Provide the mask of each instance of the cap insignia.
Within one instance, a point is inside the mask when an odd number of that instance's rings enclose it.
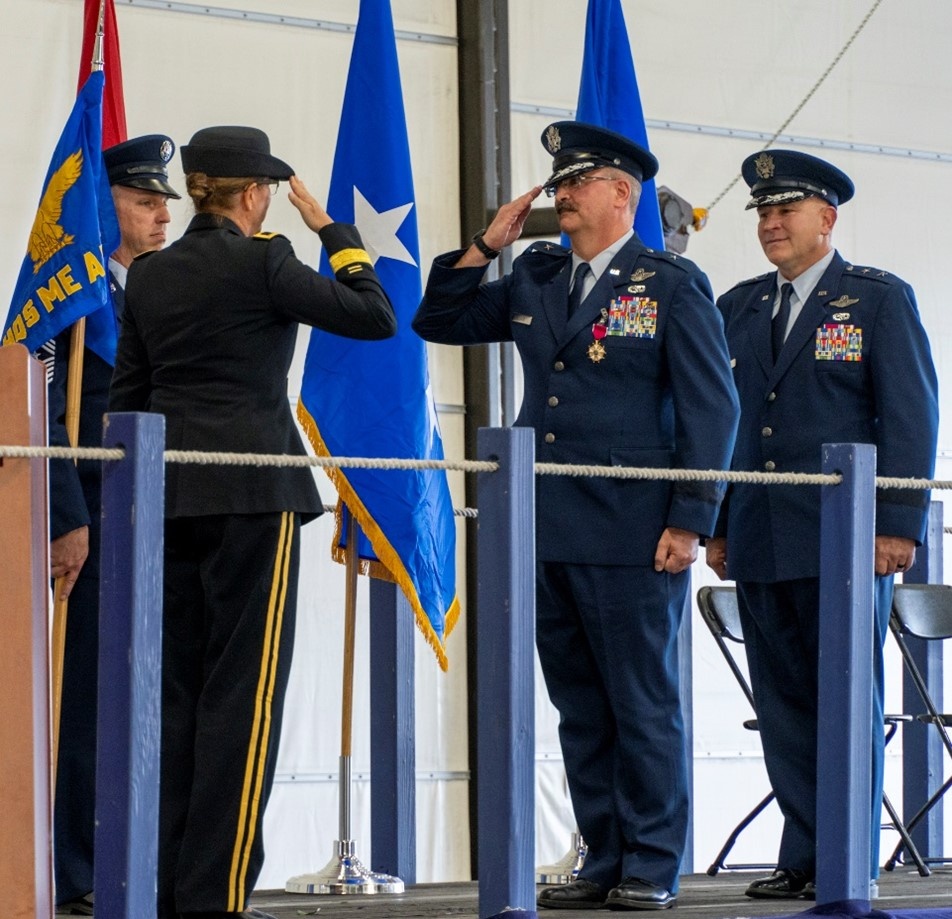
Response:
[[[551,154],[557,153],[561,148],[561,136],[558,128],[553,125],[548,128],[546,132],[546,144],[548,149]]]
[[[171,142],[165,139],[160,146],[160,157],[162,161],[167,163],[171,158],[173,154],[173,148]]]
[[[649,272],[640,267],[630,276],[630,280],[636,283],[639,283],[654,276],[657,272]]]
[[[766,153],[762,153],[755,159],[754,164],[757,174],[762,180],[774,177],[775,167],[773,157]]]

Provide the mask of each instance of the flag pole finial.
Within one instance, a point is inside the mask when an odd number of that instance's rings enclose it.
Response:
[[[104,68],[104,58],[103,54],[104,40],[105,0],[100,0],[98,23],[96,35],[93,47],[93,54],[91,64],[91,72],[102,71]]]

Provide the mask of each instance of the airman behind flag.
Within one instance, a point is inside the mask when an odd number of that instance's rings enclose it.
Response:
[[[52,157],[3,332],[3,344],[20,343],[33,351],[80,318],[110,304],[107,270],[108,255],[119,245],[119,232],[111,194],[102,159],[101,126],[104,74],[94,70],[80,92]]]

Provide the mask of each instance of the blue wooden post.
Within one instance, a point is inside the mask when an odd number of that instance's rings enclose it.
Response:
[[[371,870],[400,878],[407,885],[416,883],[414,653],[414,630],[413,613],[400,588],[386,580],[370,579],[371,824]]]
[[[868,901],[870,877],[873,600],[875,469],[875,447],[863,444],[824,444],[822,472],[843,474],[842,484],[821,487],[821,549],[819,652],[819,690],[817,824],[817,905],[846,900]]]
[[[158,414],[122,413],[105,416],[104,446],[125,448],[125,459],[103,463],[100,625],[94,887],[97,915],[114,919],[149,919],[156,915],[157,842],[159,777],[162,614],[165,418]]]
[[[693,659],[692,655],[693,631],[694,590],[689,590],[685,600],[683,617],[678,636],[678,644],[680,692],[687,756],[687,779],[693,803],[694,797],[694,770],[693,743],[694,739],[693,716]],[[689,815],[684,853],[679,870],[680,875],[691,875],[694,870],[694,809],[692,805],[689,810]]]
[[[908,821],[943,782],[944,748],[938,733],[929,725],[914,721],[902,727],[903,771],[903,819]],[[930,508],[925,543],[917,551],[915,566],[903,576],[904,583],[943,584],[943,503],[933,501]],[[928,641],[907,636],[906,641],[939,711],[943,711],[943,642]],[[937,805],[910,832],[914,843],[923,856],[940,857],[943,853],[943,808]],[[914,713],[923,711],[922,701],[904,668],[903,673],[903,712]]]
[[[499,471],[478,475],[478,607],[481,615],[477,628],[477,756],[479,916],[484,919],[508,909],[535,914],[534,856],[535,852],[534,799],[535,789],[534,665],[535,594],[535,546],[534,449],[533,432],[527,428],[483,429],[478,432],[478,458],[499,462]]]

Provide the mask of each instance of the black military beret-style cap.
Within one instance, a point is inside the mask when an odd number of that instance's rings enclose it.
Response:
[[[620,169],[642,182],[655,177],[659,167],[657,159],[646,149],[624,136],[608,129],[581,122],[563,121],[550,124],[543,133],[541,139],[543,145],[553,157],[553,172],[542,187],[550,188],[572,175],[599,168],[610,167]]]
[[[835,207],[853,198],[854,185],[848,176],[835,166],[821,159],[805,153],[786,150],[765,150],[747,157],[742,164],[742,176],[751,189],[752,196],[745,209],[797,201],[814,196],[820,197]]]
[[[187,145],[180,148],[185,173],[201,172],[211,177],[229,178],[250,177],[265,177],[276,180],[288,180],[295,172],[288,164],[270,154],[270,143],[266,132],[256,128],[243,126],[216,126],[198,130]]]
[[[174,154],[175,146],[169,136],[154,134],[133,138],[103,150],[103,156],[110,185],[118,185],[141,189],[165,195],[177,199],[182,198],[168,182],[168,163]]]

